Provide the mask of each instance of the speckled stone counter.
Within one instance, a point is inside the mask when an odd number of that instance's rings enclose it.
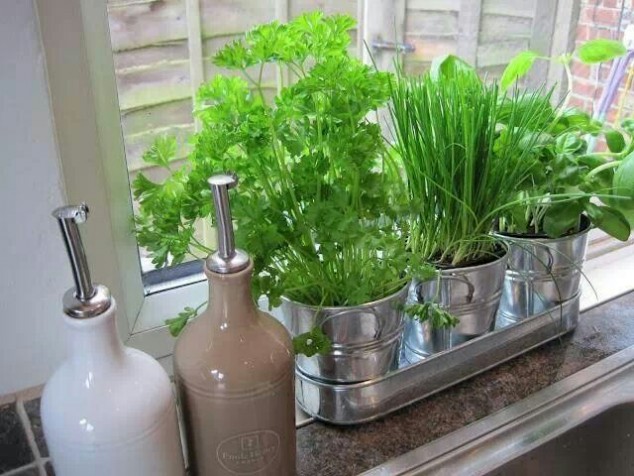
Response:
[[[634,292],[581,313],[579,325],[574,332],[453,387],[374,422],[354,427],[339,427],[316,422],[298,429],[298,476],[342,476],[355,475],[405,453],[497,411],[538,391],[629,346],[634,345]]]

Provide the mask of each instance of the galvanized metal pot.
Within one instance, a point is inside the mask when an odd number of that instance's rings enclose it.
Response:
[[[332,341],[332,349],[328,354],[311,356],[297,355],[296,365],[302,373],[312,378],[330,382],[349,383],[365,381],[379,377],[397,368],[401,339],[403,333],[404,319],[403,307],[406,301],[409,287],[409,283],[395,294],[376,301],[357,306],[343,307],[323,307],[309,306],[283,298],[282,309],[285,322],[294,336],[310,331],[313,327],[319,327]]]
[[[433,329],[428,322],[421,323],[410,319],[406,325],[404,341],[405,354],[423,357],[445,350],[492,331],[495,325],[496,315],[502,292],[508,252],[504,248],[504,255],[493,261],[484,264],[459,268],[439,269],[437,278],[431,280],[413,283],[410,295],[411,302],[423,303],[433,301],[459,319],[459,324],[451,329]]]
[[[500,318],[509,324],[556,307],[574,297],[578,292],[582,273],[581,269],[585,258],[590,221],[583,215],[581,232],[555,239],[536,237],[526,237],[498,234],[508,244],[510,251],[500,308]]]

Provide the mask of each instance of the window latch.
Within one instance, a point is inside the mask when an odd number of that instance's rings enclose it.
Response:
[[[371,47],[372,51],[389,50],[393,51],[397,51],[401,53],[411,53],[415,51],[415,45],[411,43],[405,42],[404,43],[379,40],[373,40],[371,43]]]

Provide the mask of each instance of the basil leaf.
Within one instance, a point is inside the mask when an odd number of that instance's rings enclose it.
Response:
[[[604,133],[606,141],[608,147],[610,151],[614,153],[618,153],[622,151],[625,147],[625,141],[623,135],[619,132],[613,129],[611,129]]]
[[[528,50],[521,52],[512,59],[504,70],[499,84],[504,91],[516,81],[526,75],[533,65],[535,61],[539,56],[536,52]]]
[[[555,149],[557,153],[566,153],[570,154],[581,151],[586,145],[585,141],[573,133],[565,133],[558,136],[555,141]]]
[[[454,55],[449,54],[437,57],[433,59],[430,69],[430,75],[434,80],[438,80],[441,76],[447,78],[454,78],[458,72],[465,72],[472,73],[473,77],[479,79],[474,68],[462,59]]]
[[[625,158],[615,171],[613,179],[613,195],[628,197],[628,200],[619,200],[615,204],[618,208],[629,209],[634,209],[634,153]]]
[[[622,241],[627,241],[631,232],[630,224],[625,216],[617,209],[605,206],[601,207],[588,201],[585,206],[585,210],[593,224],[613,237]]]
[[[634,208],[630,209],[632,210],[624,210],[623,213],[624,216],[628,221],[630,225],[631,229],[634,228]]]
[[[592,119],[589,114],[576,108],[568,108],[562,112],[554,125],[553,133],[564,133],[571,129],[577,130],[584,133],[595,135],[601,132],[603,128],[603,124],[599,121]]]
[[[586,154],[577,157],[578,163],[587,167],[591,170],[605,163],[605,159],[598,155],[592,154]]]
[[[618,41],[606,39],[595,39],[587,42],[580,46],[578,52],[579,59],[586,64],[592,64],[611,60],[620,56],[624,55],[627,51],[624,45]]]
[[[576,231],[579,224],[581,211],[583,209],[581,204],[577,202],[565,203],[553,205],[549,207],[544,217],[544,221],[543,228],[547,235],[552,238],[557,238],[564,235],[571,230]]]

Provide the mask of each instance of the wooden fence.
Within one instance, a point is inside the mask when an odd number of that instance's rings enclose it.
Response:
[[[381,0],[108,0],[108,10],[118,89],[122,128],[129,168],[131,175],[142,169],[151,176],[158,177],[161,171],[146,168],[140,159],[143,152],[157,135],[172,134],[180,138],[182,155],[187,153],[186,139],[195,129],[191,112],[193,94],[199,85],[222,71],[211,63],[211,58],[218,48],[256,24],[277,19],[285,21],[303,12],[319,9],[329,13],[346,13],[358,18],[359,23],[356,50],[360,52],[361,29]],[[499,76],[505,65],[516,53],[529,47],[546,54],[551,51],[554,26],[565,4],[572,4],[579,0],[392,0],[389,8],[405,10],[394,12],[395,18],[402,18],[404,40],[415,45],[416,50],[405,58],[406,71],[415,73],[423,71],[434,56],[455,52],[491,77]],[[549,74],[545,63],[533,74],[533,81],[542,80]],[[275,70],[267,72],[267,86],[273,90],[277,87]],[[559,31],[560,43],[568,38]],[[377,9],[376,16],[386,13]]]

